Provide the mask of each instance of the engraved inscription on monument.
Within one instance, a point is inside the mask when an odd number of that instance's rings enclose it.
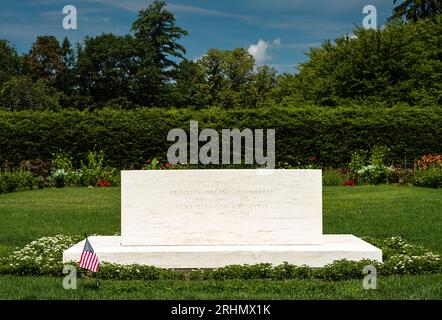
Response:
[[[322,239],[322,187],[320,170],[278,170],[269,175],[260,175],[254,170],[179,170],[175,171],[122,171],[122,245],[268,245],[291,244],[320,244]]]

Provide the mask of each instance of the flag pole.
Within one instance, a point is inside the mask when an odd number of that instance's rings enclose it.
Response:
[[[96,273],[96,285],[97,289],[101,289],[101,280],[99,276],[98,271]],[[86,241],[88,238],[87,233],[83,233],[85,234]]]
[[[101,280],[99,276],[98,269],[99,271],[99,261],[98,257],[94,251],[88,239],[88,236],[86,232],[84,233],[85,239],[85,243],[82,256],[81,255],[80,262],[80,267],[81,269],[82,262],[84,252],[87,251],[89,255],[93,253],[93,258],[95,259],[93,264],[94,268],[91,268],[90,262],[88,259],[87,265],[83,267],[86,271],[86,277],[94,277],[96,280],[96,285],[97,289],[101,289]],[[97,275],[93,276],[93,273],[97,273],[95,274]],[[89,259],[91,259],[90,255],[89,257],[88,255]]]
[[[88,239],[88,236],[86,232],[84,232],[85,240],[85,244]],[[87,274],[91,272],[88,270],[86,270],[86,277],[90,276]]]

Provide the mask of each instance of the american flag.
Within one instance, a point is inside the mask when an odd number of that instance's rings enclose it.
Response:
[[[79,267],[93,272],[97,272],[99,267],[99,261],[97,256],[92,247],[92,246],[87,238],[86,239],[86,240],[79,264]]]

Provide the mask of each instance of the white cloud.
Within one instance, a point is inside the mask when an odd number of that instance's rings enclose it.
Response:
[[[267,52],[267,51],[270,46],[268,42],[261,39],[259,39],[257,43],[249,46],[248,51],[254,58],[257,64],[259,64],[271,59],[271,57]]]
[[[278,48],[279,47],[281,46],[281,39],[279,38],[277,38],[273,41],[273,45]]]
[[[257,64],[260,64],[264,62],[272,59],[271,55],[267,52],[273,47],[278,49],[281,45],[281,40],[280,38],[276,38],[271,44],[270,42],[260,39],[259,39],[257,43],[249,46],[248,51],[254,58]]]

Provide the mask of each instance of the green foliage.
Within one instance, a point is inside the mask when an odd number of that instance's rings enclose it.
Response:
[[[320,47],[309,49],[307,61],[299,66],[299,74],[279,74],[270,66],[256,66],[253,58],[243,47],[230,50],[211,49],[196,62],[185,60],[185,47],[178,41],[189,32],[176,25],[175,15],[168,11],[165,1],[156,0],[140,12],[131,27],[131,34],[119,36],[110,33],[85,38],[82,45],[78,44],[75,53],[66,37],[61,44],[56,37],[47,35],[37,37],[28,54],[19,56],[6,40],[0,40],[0,105],[9,110],[75,108],[80,110],[113,107],[132,110],[135,106],[192,108],[201,109],[216,106],[226,109],[239,108],[258,108],[275,105],[290,106],[316,105],[332,107],[353,104],[376,108],[410,105],[424,107],[442,105],[442,63],[440,51],[442,44],[442,27],[441,0],[404,0],[394,10],[394,15],[384,28],[377,30],[356,28],[352,36],[347,35],[334,40],[325,40]],[[415,21],[408,24],[404,20]]]
[[[74,186],[95,186],[99,180],[104,180],[109,181],[112,185],[116,184],[117,186],[119,179],[119,172],[114,168],[108,167],[104,165],[104,151],[98,152],[89,152],[87,158],[87,163],[82,163],[81,167],[77,172],[77,180]]]
[[[408,244],[402,237],[392,237],[384,239],[377,239],[369,237],[363,239],[382,249],[384,262],[379,267],[380,273],[383,275],[390,275],[399,274],[403,275],[408,274],[422,274],[434,272],[442,272],[442,262],[439,255],[432,253],[421,246]]]
[[[44,79],[53,84],[55,83],[64,72],[66,68],[63,53],[63,49],[55,36],[37,36],[36,40],[32,45],[32,47],[25,59],[25,65],[27,73],[33,80]]]
[[[350,178],[356,181],[358,177],[358,172],[364,168],[366,160],[365,159],[365,155],[360,152],[354,152],[352,156],[351,160],[348,166],[350,173]]]
[[[29,110],[56,110],[60,108],[60,104],[61,94],[54,88],[48,85],[47,81],[42,79],[35,81],[26,76],[20,76],[18,77],[14,77],[4,83],[0,88],[0,107],[10,111]]]
[[[442,133],[442,109],[438,107],[421,109],[400,107],[385,109],[381,108],[373,109],[352,106],[335,108],[307,107],[301,108],[291,107],[270,106],[257,109],[227,110],[212,108],[203,110],[181,109],[137,109],[130,111],[105,109],[94,112],[67,110],[56,112],[10,112],[0,111],[0,162],[13,161],[18,165],[21,160],[32,159],[51,159],[53,153],[62,150],[72,155],[74,167],[79,167],[81,160],[86,159],[90,150],[102,150],[107,156],[107,165],[118,168],[141,168],[147,159],[158,158],[167,160],[167,150],[173,144],[166,139],[169,129],[182,128],[188,132],[190,120],[199,121],[200,130],[206,128],[213,128],[219,130],[226,128],[250,129],[271,128],[276,129],[276,163],[288,163],[291,167],[309,164],[308,158],[313,154],[317,156],[317,165],[336,168],[344,167],[350,162],[352,153],[362,150],[370,150],[377,145],[387,145],[390,149],[390,159],[405,159],[414,160],[427,153],[439,153],[442,147],[440,137]]]
[[[18,75],[19,70],[20,66],[20,60],[15,48],[11,47],[10,43],[5,40],[0,40],[0,88],[3,83],[7,81],[12,77]]]
[[[377,30],[359,28],[354,31],[355,37],[345,36],[334,41],[325,41],[320,48],[312,48],[308,54],[309,60],[301,65],[299,76],[292,78],[293,86],[298,88],[304,100],[326,106],[345,104],[351,101],[368,105],[380,105],[385,107],[401,103],[416,105],[440,105],[442,101],[442,62],[440,58],[440,49],[442,45],[442,14],[431,20],[422,20],[414,24],[403,24],[399,22],[391,22],[384,28]]]
[[[394,4],[395,4],[401,1],[401,3],[396,6],[393,11],[393,14],[390,18],[390,20],[397,19],[405,19],[408,21],[413,21],[415,22],[421,19],[432,17],[442,12],[442,0],[394,0]]]
[[[429,168],[426,170],[417,170],[414,174],[413,178],[412,179],[412,184],[416,186],[422,187],[441,188],[442,188],[442,169],[440,168]]]
[[[183,60],[174,71],[174,78],[176,82],[174,86],[170,89],[169,97],[167,98],[171,103],[173,105],[183,107],[189,107],[191,106],[198,109],[202,108],[208,105],[210,99],[208,94],[204,70],[200,64],[190,60]]]
[[[71,171],[73,168],[72,161],[72,157],[69,155],[61,151],[57,153],[53,154],[52,163],[53,168],[56,170],[58,169],[66,171]]]
[[[175,59],[183,59],[186,51],[184,47],[177,41],[183,36],[189,33],[175,24],[175,17],[170,11],[166,10],[166,3],[162,0],[156,0],[151,3],[148,8],[141,10],[137,18],[133,23],[131,29],[134,35],[137,53],[136,59],[138,62],[136,66],[136,80],[135,85],[137,94],[135,102],[141,105],[146,105],[146,103],[162,103],[161,92],[164,86],[171,78],[173,72],[171,68],[176,66]]]
[[[383,252],[383,263],[367,260],[357,261],[339,260],[320,268],[312,268],[305,266],[297,266],[286,263],[276,266],[266,263],[251,265],[231,265],[216,269],[196,269],[186,272],[170,269],[163,269],[152,266],[132,265],[121,265],[103,262],[97,275],[102,279],[135,280],[187,279],[196,280],[260,279],[284,280],[291,279],[318,279],[335,281],[361,278],[363,267],[367,265],[374,265],[381,276],[394,275],[436,273],[442,272],[442,264],[439,255],[433,253],[422,247],[409,244],[403,239],[398,236],[385,239],[378,239],[366,238],[366,240],[379,247]],[[62,252],[81,240],[82,236],[70,236],[58,235],[53,237],[44,237],[36,240],[6,257],[0,258],[0,274],[31,275],[49,275],[60,276],[63,268],[62,257]],[[79,274],[85,274],[85,270],[79,270]],[[77,265],[73,261],[70,265]]]
[[[96,186],[100,180],[104,180],[110,182],[110,185],[119,185],[119,172],[116,168],[112,168],[104,165],[104,155],[103,151],[98,152],[90,151],[87,155],[87,160],[85,164],[81,159],[81,164],[78,170],[74,170],[72,163],[72,157],[67,154],[60,152],[54,155],[53,166],[53,171],[51,177],[54,185],[59,188],[67,186],[71,187],[92,186]]]
[[[133,88],[135,84],[135,66],[134,64],[136,53],[135,41],[131,35],[122,36],[118,36],[111,34],[103,34],[95,37],[86,37],[83,46],[78,47],[78,60],[76,67],[77,80],[79,85],[79,91],[81,95],[91,96],[94,102],[99,102],[103,103],[113,99],[122,99],[124,98],[133,99],[135,94]]]
[[[378,184],[388,182],[397,182],[398,178],[394,168],[386,166],[385,163],[389,154],[390,149],[385,146],[375,146],[371,151],[369,159],[367,163],[363,154],[357,152],[353,154],[352,159],[349,165],[351,178],[359,182],[367,182],[371,184]]]
[[[347,179],[347,175],[338,170],[331,169],[327,169],[323,171],[322,180],[322,182],[324,186],[339,186],[343,184]]]
[[[30,190],[38,188],[39,184],[38,185],[38,180],[34,177],[32,173],[28,171],[16,171],[8,172],[10,171],[0,172],[0,194],[14,192],[20,190],[26,190],[26,189]]]
[[[197,62],[202,69],[205,76],[205,80],[204,84],[201,88],[205,94],[209,97],[208,104],[222,107],[228,109],[239,107],[249,106],[257,103],[250,101],[251,95],[253,88],[253,80],[259,81],[262,90],[266,90],[265,85],[266,80],[261,78],[271,76],[270,71],[260,71],[259,75],[253,73],[254,59],[244,48],[237,48],[233,50],[227,50],[211,49],[201,58]]]

